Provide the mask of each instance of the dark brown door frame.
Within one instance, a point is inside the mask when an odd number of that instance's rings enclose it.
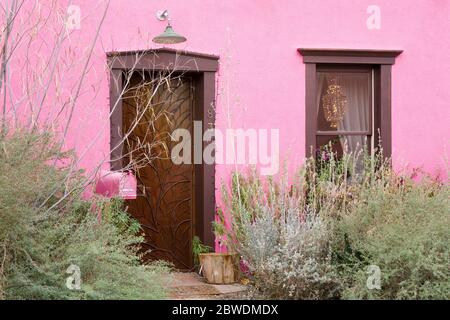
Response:
[[[318,66],[337,65],[365,65],[372,66],[375,71],[375,117],[376,129],[379,128],[379,132],[375,129],[375,141],[381,141],[381,145],[385,157],[390,157],[392,152],[391,86],[391,70],[397,56],[403,52],[400,50],[350,50],[328,49],[319,49],[301,48],[297,50],[302,54],[305,67],[305,156],[314,156],[314,150],[316,150],[317,115],[316,108],[316,74]]]
[[[142,51],[113,52],[107,53],[108,63],[110,70],[110,106],[111,114],[110,121],[111,125],[110,130],[111,170],[119,170],[123,168],[122,159],[122,147],[120,143],[122,139],[122,102],[120,98],[123,89],[125,72],[132,70],[141,71],[176,71],[185,72],[194,78],[196,90],[194,120],[202,121],[204,130],[215,127],[215,74],[218,69],[218,56],[181,51],[166,48]],[[212,231],[212,221],[214,221],[216,208],[215,197],[215,165],[203,163],[195,165],[195,193],[194,206],[195,214],[194,219],[195,233],[206,245],[214,246],[214,235]],[[203,142],[204,148],[207,143]]]

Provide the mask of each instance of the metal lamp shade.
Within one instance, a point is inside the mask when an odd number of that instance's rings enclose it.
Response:
[[[175,32],[174,31],[171,25],[168,25],[163,33],[153,38],[152,42],[163,44],[172,44],[179,43],[183,42],[187,40],[186,38],[180,35]]]

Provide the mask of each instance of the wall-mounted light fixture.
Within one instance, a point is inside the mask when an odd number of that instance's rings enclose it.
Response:
[[[168,10],[161,10],[156,13],[156,15],[157,19],[161,21],[167,21],[168,22],[164,32],[161,34],[157,36],[152,39],[153,42],[161,44],[172,44],[185,42],[187,40],[185,37],[178,34],[174,31],[171,25],[170,20],[169,14]]]

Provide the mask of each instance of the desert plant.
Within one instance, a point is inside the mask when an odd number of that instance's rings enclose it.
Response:
[[[194,265],[198,266],[199,264],[199,255],[203,253],[207,253],[212,251],[212,248],[209,246],[203,244],[198,236],[194,236],[192,242],[192,250],[194,261]]]
[[[229,187],[223,186],[223,213],[219,212],[227,231],[227,244],[240,254],[244,267],[258,292],[269,298],[355,298],[406,299],[449,298],[450,286],[449,250],[450,236],[448,232],[450,205],[450,195],[447,181],[424,176],[421,180],[417,178],[418,170],[393,170],[389,159],[384,158],[381,152],[371,155],[363,150],[359,155],[345,153],[339,158],[331,151],[322,159],[308,158],[291,184],[285,175],[278,178],[261,178],[254,169],[248,174],[234,173]],[[379,266],[381,273],[381,286],[379,290],[367,286],[369,265]]]
[[[139,222],[131,217],[124,209],[124,200],[118,197],[114,197],[110,199],[102,199],[98,200],[101,205],[101,220],[102,220],[113,225],[117,228],[120,233],[129,233],[133,235],[137,235],[141,230],[141,226]]]
[[[162,264],[143,265],[140,260],[139,245],[143,240],[137,232],[137,224],[127,216],[119,202],[93,198],[86,200],[81,199],[85,181],[80,173],[68,173],[67,166],[72,167],[71,153],[62,154],[59,150],[59,143],[47,132],[23,132],[17,130],[0,136],[0,217],[0,289],[1,297],[7,299],[154,299],[163,298],[165,294],[161,286],[162,276],[168,269]],[[67,268],[72,264],[80,267],[82,284],[81,290],[71,290],[66,286]]]
[[[0,119],[0,249],[0,298],[147,298],[164,296],[158,281],[167,269],[159,265],[141,266],[136,248],[142,239],[136,235],[137,224],[118,208],[121,204],[100,199],[83,200],[81,193],[94,181],[99,169],[111,160],[125,159],[123,169],[136,171],[154,160],[154,148],[165,148],[156,137],[132,144],[130,136],[142,120],[149,128],[159,118],[166,116],[164,112],[159,112],[151,100],[141,98],[154,95],[161,88],[180,75],[174,71],[156,72],[137,87],[150,89],[135,95],[136,88],[131,84],[134,75],[141,71],[133,67],[119,77],[124,89],[116,97],[110,112],[101,117],[104,121],[97,133],[79,144],[69,137],[79,138],[85,125],[89,126],[88,116],[82,120],[83,126],[76,125],[78,113],[92,104],[80,101],[83,92],[88,88],[98,91],[100,83],[86,82],[98,42],[101,28],[108,12],[110,1],[106,1],[99,6],[100,18],[96,26],[97,31],[93,37],[88,39],[84,48],[72,38],[73,32],[68,23],[67,5],[53,1],[42,7],[39,2],[12,0],[4,4],[1,14],[0,79],[3,101]],[[135,98],[140,100],[128,129],[103,158],[91,158],[95,163],[82,176],[78,170],[109,127],[109,120],[122,100],[127,98]],[[103,254],[98,263],[81,266],[85,291],[69,292],[64,285],[66,264],[77,258],[63,255],[67,252],[79,252],[81,258],[96,253]],[[77,157],[71,152],[63,152],[66,147],[77,145]],[[44,47],[40,37],[35,36],[44,30],[47,36]],[[112,86],[120,80],[111,73],[109,80]],[[108,68],[115,64],[116,58],[110,55]],[[137,63],[146,53],[135,55]],[[18,70],[22,77],[12,77]],[[102,209],[102,220],[97,216]],[[90,118],[98,124],[96,116]],[[124,153],[116,152],[123,147]]]
[[[448,228],[450,221],[450,190],[447,184],[426,177],[419,181],[414,181],[406,176],[400,176],[391,170],[386,170],[381,179],[360,190],[359,200],[349,213],[336,222],[337,232],[335,251],[341,268],[341,275],[346,281],[345,298],[388,299],[450,299],[450,293],[450,235]],[[380,288],[374,288],[367,285],[369,264],[380,268]]]
[[[284,299],[320,299],[333,298],[339,296],[339,281],[331,263],[330,232],[326,223],[319,215],[306,209],[301,193],[293,192],[284,178],[278,183],[271,179],[263,180],[257,176],[256,171],[252,171],[247,178],[235,172],[232,177],[231,191],[223,187],[224,210],[230,214],[231,228],[227,236],[227,244],[240,255],[246,272],[257,292],[267,298]]]
[[[225,225],[226,225],[223,213],[221,209],[219,208],[217,212],[217,219],[214,221],[212,223],[213,232],[216,238],[219,248],[220,253],[224,248],[227,249],[226,247],[226,243],[225,243],[227,231]]]

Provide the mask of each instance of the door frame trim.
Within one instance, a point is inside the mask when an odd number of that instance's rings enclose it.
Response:
[[[124,77],[124,73],[131,70],[142,71],[174,71],[187,72],[194,77],[196,91],[194,116],[194,120],[203,121],[203,132],[207,129],[215,127],[215,109],[216,85],[215,74],[218,69],[219,56],[165,48],[134,51],[114,52],[107,52],[107,60],[109,68],[110,108],[110,158],[111,170],[119,170],[123,169],[122,156],[123,147],[120,143],[122,139],[122,96]],[[215,239],[212,229],[212,223],[215,218],[216,207],[215,194],[215,164],[206,164],[202,160],[202,164],[194,164],[194,179],[195,186],[194,193],[194,232],[205,244],[213,247]],[[203,142],[203,148],[209,143]]]

